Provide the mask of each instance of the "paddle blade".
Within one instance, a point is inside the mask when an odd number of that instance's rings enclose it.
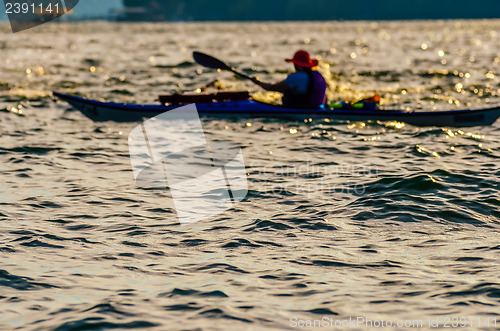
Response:
[[[197,63],[205,67],[213,69],[228,70],[233,70],[228,65],[221,61],[209,55],[199,52],[194,51],[196,52],[193,52],[193,57],[196,62]]]

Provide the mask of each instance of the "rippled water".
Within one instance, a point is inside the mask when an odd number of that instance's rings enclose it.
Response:
[[[273,99],[246,82],[234,79],[230,74],[207,71],[194,64],[189,54],[196,49],[226,59],[239,68],[268,80],[283,79],[290,68],[282,59],[302,47],[321,57],[323,73],[330,72],[330,99],[358,98],[381,92],[384,104],[427,109],[451,109],[500,104],[500,21],[496,21],[225,24],[136,24],[84,23],[73,25],[52,24],[24,33],[10,34],[7,25],[1,26],[0,45],[0,123],[0,165],[3,181],[0,185],[0,329],[67,330],[126,328],[229,330],[290,329],[290,319],[315,320],[327,317],[337,320],[360,317],[395,321],[455,317],[471,318],[469,329],[491,329],[500,307],[498,160],[500,156],[500,124],[463,130],[434,127],[418,128],[397,123],[366,123],[247,121],[203,121],[204,128],[212,138],[234,141],[243,147],[251,191],[245,201],[216,218],[180,227],[164,190],[141,190],[134,182],[128,154],[127,135],[137,124],[95,123],[50,98],[50,90],[68,91],[91,97],[130,102],[154,102],[158,94],[202,88],[251,89],[262,99]]]

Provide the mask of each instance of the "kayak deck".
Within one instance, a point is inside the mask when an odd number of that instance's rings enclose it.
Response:
[[[200,117],[217,118],[264,118],[284,120],[327,119],[346,121],[396,121],[418,126],[437,126],[460,127],[484,126],[493,124],[500,116],[500,106],[488,108],[471,110],[435,111],[412,112],[385,110],[318,109],[291,109],[259,102],[254,100],[240,100],[236,101],[210,102],[196,104]],[[148,118],[154,117],[164,112],[177,108],[178,106],[128,104],[118,103],[109,103],[56,92],[52,92],[54,96],[68,103],[94,121],[136,122]]]

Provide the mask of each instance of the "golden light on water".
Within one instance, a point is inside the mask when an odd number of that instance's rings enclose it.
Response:
[[[96,67],[95,66],[91,66],[89,69],[90,72],[95,73],[96,71]]]
[[[422,51],[423,50],[427,50],[428,49],[428,45],[425,43],[424,42],[421,46]]]
[[[445,55],[445,52],[442,50],[439,50],[438,54],[441,58],[442,57]]]
[[[454,130],[448,129],[442,129],[448,136],[449,137],[455,137],[460,135],[462,136],[466,136],[474,139],[481,140],[485,139],[485,137],[484,135],[480,135],[470,132],[465,132],[462,130],[452,131]]]
[[[470,132],[469,131],[466,135],[472,138],[480,140],[480,139],[484,139],[486,137],[484,136],[478,135]]]
[[[263,102],[273,104],[279,104],[281,98],[281,94],[277,92],[268,92],[258,91],[252,95],[253,99]]]
[[[293,134],[297,134],[298,130],[296,128],[292,128],[289,130],[290,134],[295,135]]]
[[[350,129],[359,128],[363,129],[368,125],[364,122],[363,122],[357,121],[359,122],[355,122],[347,125],[347,128]]]
[[[403,122],[393,121],[389,122],[388,122],[384,125],[387,127],[392,127],[396,129],[402,129],[407,125]]]
[[[248,127],[252,127],[252,123],[251,122],[247,122],[246,125]]]
[[[21,115],[23,114],[22,105],[18,105],[17,109],[16,107],[10,107],[4,108],[8,111],[16,114]]]
[[[440,154],[434,151],[431,151],[419,145],[416,145],[417,150],[419,153],[432,155],[433,156],[437,158],[441,158]]]

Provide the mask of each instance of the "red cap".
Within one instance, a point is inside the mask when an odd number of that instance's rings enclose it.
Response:
[[[300,50],[295,53],[293,59],[286,59],[286,62],[291,62],[299,66],[308,68],[312,68],[318,66],[319,62],[315,59],[311,59],[309,54],[308,52],[303,50]]]

